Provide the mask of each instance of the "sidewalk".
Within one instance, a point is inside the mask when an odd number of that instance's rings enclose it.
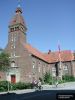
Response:
[[[67,82],[69,83],[58,84],[57,88],[55,85],[51,85],[45,84],[47,85],[42,85],[44,91],[45,90],[75,90],[75,82]],[[19,90],[9,91],[10,94],[11,93],[21,94],[26,93],[35,92],[35,89],[25,89],[23,90]],[[4,94],[9,93],[7,92],[0,92],[0,94]]]
[[[33,92],[36,90],[34,89],[26,89],[22,90],[18,90],[8,91],[10,92],[9,93],[13,93],[20,94]],[[8,93],[9,92],[0,92],[0,94],[4,94]]]

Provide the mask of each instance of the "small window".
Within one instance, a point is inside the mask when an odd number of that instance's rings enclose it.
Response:
[[[41,68],[39,66],[38,69],[39,73],[41,70]]]
[[[15,61],[12,61],[11,63],[11,67],[15,67]]]
[[[55,72],[56,70],[56,68],[54,67],[52,67],[52,72]]]
[[[35,61],[33,61],[33,64],[35,64]]]
[[[14,53],[14,58],[15,56],[15,51]]]
[[[55,77],[56,75],[56,68],[54,67],[52,67],[52,76]]]
[[[16,46],[15,45],[15,41],[13,46],[15,49]]]
[[[34,70],[35,66],[33,63],[33,68]]]
[[[10,31],[13,32],[14,30],[14,28],[10,28]]]
[[[35,67],[35,61],[33,61],[33,70]]]
[[[15,44],[14,47],[15,49]]]
[[[15,26],[15,31],[19,30],[19,26],[17,26],[16,28]]]
[[[11,49],[13,49],[13,44],[11,44]]]
[[[11,41],[13,42],[13,35],[12,33]]]
[[[43,73],[47,72],[46,71],[45,66],[43,69]]]
[[[68,70],[68,66],[66,65],[64,65],[63,68],[64,70]]]

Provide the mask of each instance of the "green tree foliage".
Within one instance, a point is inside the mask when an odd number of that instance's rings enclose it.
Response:
[[[6,71],[8,68],[10,64],[9,55],[3,52],[1,53],[0,54],[0,71]]]
[[[52,77],[50,73],[46,72],[46,74],[44,76],[44,82],[47,83],[52,84]]]

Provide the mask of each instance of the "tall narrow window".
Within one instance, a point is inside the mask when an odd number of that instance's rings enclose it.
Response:
[[[63,67],[63,75],[67,75],[66,74],[68,75],[69,71],[68,73],[68,65],[65,64]]]
[[[42,71],[41,70],[41,62],[39,60],[38,68],[38,72]]]
[[[33,60],[33,70],[35,67],[35,62]]]
[[[13,35],[12,33],[11,40],[13,43]]]
[[[33,64],[32,69],[34,75],[35,73],[35,62],[33,60]]]
[[[13,56],[12,52],[11,54],[11,58]]]
[[[55,78],[56,74],[56,68],[54,67],[52,67],[52,76],[54,76]]]
[[[40,65],[38,68],[39,73],[41,70]]]
[[[14,53],[14,58],[15,56],[15,51]]]
[[[33,65],[33,70],[35,67],[33,63]]]
[[[46,72],[45,67],[44,65],[43,67],[43,73],[45,73]]]

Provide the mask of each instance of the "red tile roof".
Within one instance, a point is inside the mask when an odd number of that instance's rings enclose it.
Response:
[[[52,63],[60,61],[59,56],[59,52],[58,51],[56,52],[50,52],[49,54],[47,53],[43,53],[38,50],[34,48],[29,44],[25,44],[25,49],[26,47],[28,51],[33,55],[49,63]],[[61,51],[60,54],[61,61],[69,61],[74,60],[73,53],[69,50],[63,50],[65,51]]]
[[[29,44],[25,44],[25,46],[30,53],[35,56],[45,61],[47,61],[44,56],[43,53],[42,53],[38,50],[34,48]]]
[[[63,50],[65,51],[61,51],[59,54],[59,51],[55,52],[51,52],[50,54],[45,54],[45,58],[51,63],[61,61],[59,60],[64,61],[72,61],[74,58],[71,51],[69,50]]]

